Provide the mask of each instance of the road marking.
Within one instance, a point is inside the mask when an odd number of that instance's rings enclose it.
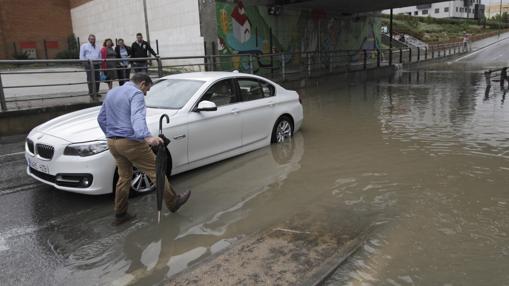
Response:
[[[10,189],[0,189],[0,196],[7,195],[23,191],[28,191],[37,188],[37,187],[42,185],[42,183],[36,182],[35,183],[31,183],[15,187],[13,187]]]
[[[474,55],[493,45],[500,43],[505,40],[509,39],[509,37],[502,39],[498,41],[492,43],[477,50],[471,53],[457,59],[452,62],[457,62],[464,59]]]
[[[11,153],[3,155],[0,155],[0,159],[13,156],[21,155],[25,153],[24,151],[21,152]]]

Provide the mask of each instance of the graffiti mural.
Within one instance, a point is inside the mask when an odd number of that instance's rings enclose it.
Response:
[[[231,56],[232,60],[223,62],[223,68],[247,71],[251,68],[256,72],[261,72],[265,69],[273,69],[280,66],[280,58],[275,59],[264,55],[281,52],[285,53],[285,61],[288,66],[300,64],[307,52],[326,52],[342,50],[351,51],[353,61],[362,49],[380,48],[380,22],[376,16],[368,15],[350,16],[346,17],[331,15],[322,10],[308,10],[284,9],[279,16],[270,15],[267,6],[260,6],[246,5],[247,1],[238,0],[232,1],[218,1],[216,3],[216,8],[218,39],[218,51],[220,55]],[[313,61],[329,62],[328,53],[322,53],[319,58],[313,58]],[[250,61],[246,54],[255,55],[255,59]]]

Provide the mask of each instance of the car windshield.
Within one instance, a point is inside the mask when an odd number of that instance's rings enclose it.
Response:
[[[183,107],[196,92],[204,83],[205,81],[181,79],[165,79],[155,84],[150,90],[145,98],[146,106],[150,108],[179,109]]]

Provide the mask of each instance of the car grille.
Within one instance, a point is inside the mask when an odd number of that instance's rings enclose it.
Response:
[[[55,181],[55,176],[49,175],[34,169],[30,167],[29,169],[31,174],[32,174],[39,178],[48,182],[54,183]]]
[[[29,152],[33,154],[35,153],[34,150],[34,144],[32,140],[28,139],[26,141]]]
[[[54,147],[49,145],[43,144],[38,144],[40,143],[36,144],[37,153],[40,157],[51,160],[54,154]]]

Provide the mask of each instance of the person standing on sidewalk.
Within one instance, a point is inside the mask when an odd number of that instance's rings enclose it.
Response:
[[[137,40],[133,43],[131,47],[132,57],[135,58],[144,58],[149,57],[149,51],[154,57],[158,58],[158,56],[155,52],[151,47],[149,43],[143,40],[143,37],[141,33],[136,34]],[[142,60],[138,61],[134,61],[132,64],[135,73],[139,72],[143,72],[147,73],[148,69],[147,64],[147,60]]]
[[[112,225],[119,225],[136,217],[127,212],[130,187],[134,167],[146,174],[152,182],[156,182],[155,156],[150,146],[156,146],[164,143],[163,138],[152,136],[148,129],[146,122],[146,110],[144,96],[151,89],[152,81],[150,77],[143,73],[137,73],[126,83],[109,91],[104,101],[98,116],[98,123],[108,139],[108,147],[116,162],[118,170],[118,180],[115,193],[115,219]],[[166,205],[171,212],[176,212],[189,199],[191,192],[187,191],[177,195],[166,178],[164,194],[164,198]]]
[[[129,81],[130,74],[130,70],[128,58],[131,56],[131,48],[125,45],[123,39],[118,39],[117,45],[116,45],[115,49],[116,57],[123,60],[118,63],[117,69],[118,68],[117,72],[119,83],[121,87],[124,83]]]
[[[115,70],[116,66],[116,62],[112,61],[106,61],[106,59],[116,59],[116,54],[113,48],[113,40],[109,38],[104,41],[103,46],[101,50],[101,56],[102,60],[101,67],[101,71],[106,77],[105,81],[108,85],[108,89],[111,90],[113,86],[113,82],[116,78],[117,73]]]
[[[463,40],[463,51],[465,52],[469,52],[470,50],[470,41],[469,34],[465,32],[464,31]]]
[[[87,76],[88,91],[90,96],[92,97],[96,94],[98,94],[100,81],[100,62],[97,60],[101,60],[101,48],[96,45],[96,38],[94,34],[90,34],[88,38],[88,43],[84,43],[80,48],[80,60],[92,60],[97,61],[93,63],[94,72],[92,72],[92,67],[89,62],[84,62],[83,64],[85,68]],[[95,85],[94,87],[93,80],[95,78]]]

